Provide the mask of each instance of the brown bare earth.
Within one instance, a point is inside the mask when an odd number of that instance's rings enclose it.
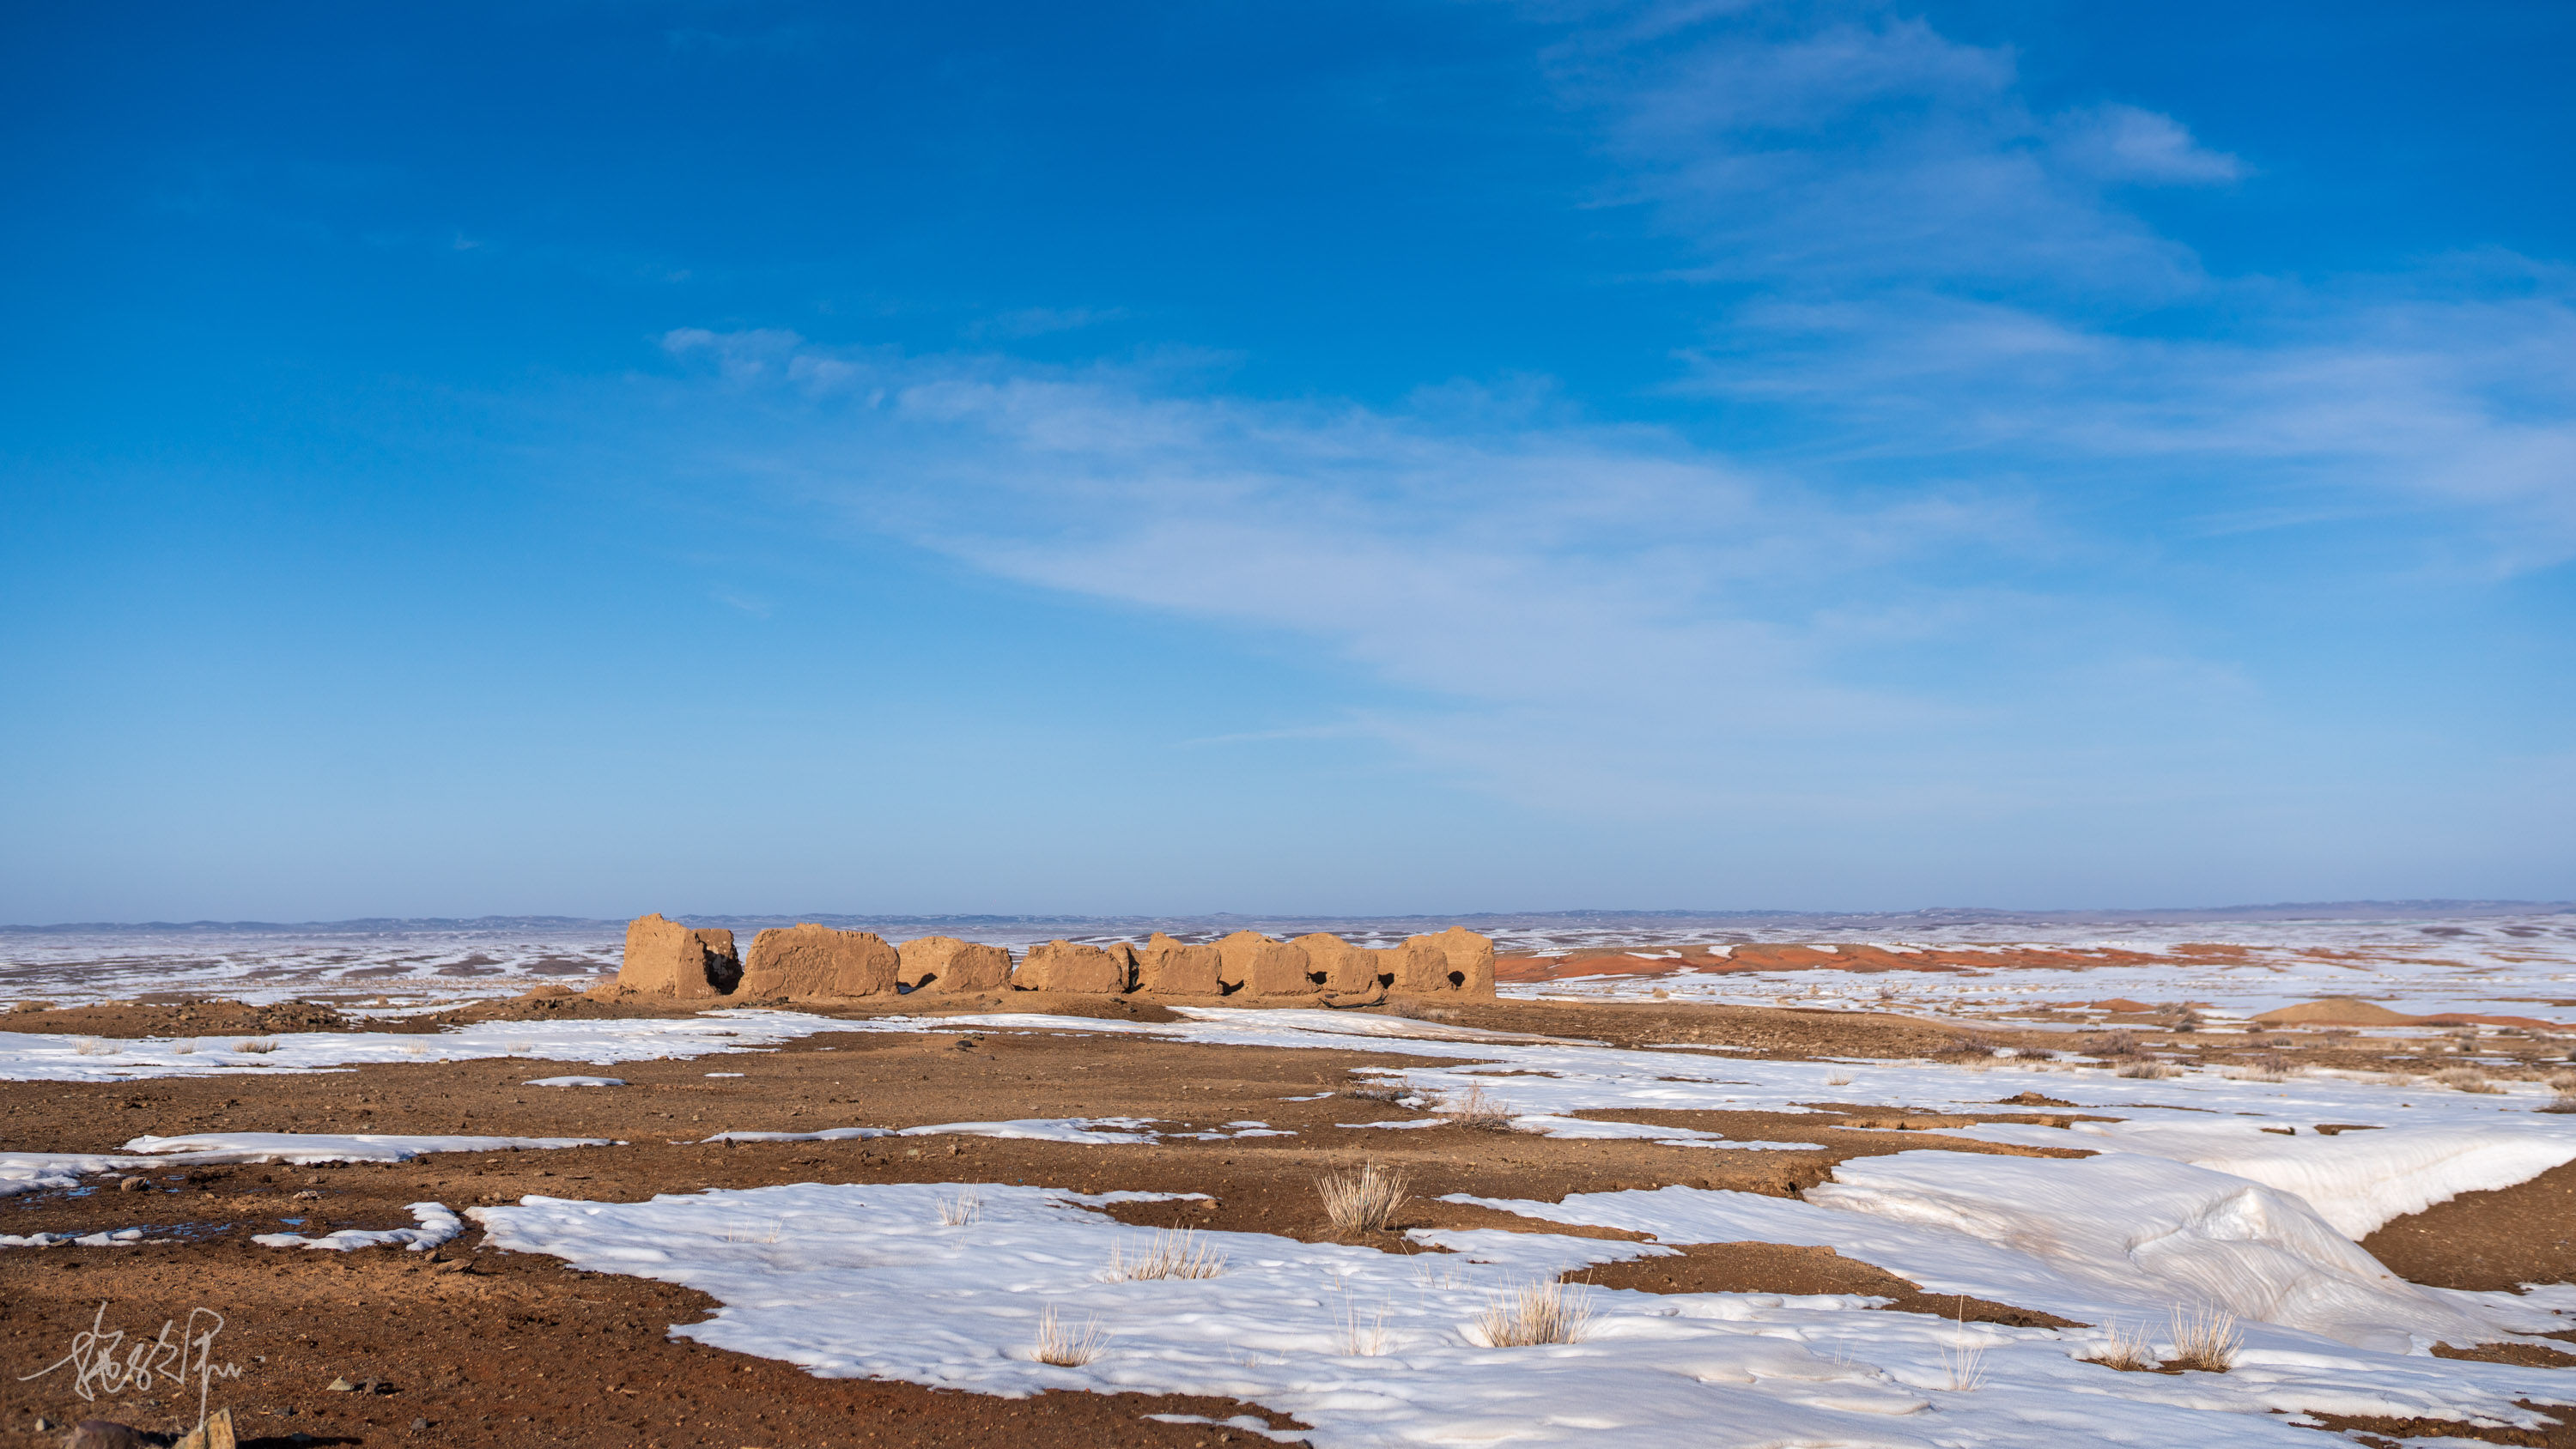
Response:
[[[1887,1298],[1889,1310],[1922,1313],[1960,1321],[1993,1322],[2011,1326],[2060,1328],[2084,1326],[2058,1316],[1959,1295],[1932,1295],[1898,1275],[1843,1257],[1828,1247],[1747,1242],[1685,1246],[1675,1255],[1598,1265],[1566,1275],[1567,1279],[1612,1288],[1665,1293],[1758,1293],[1788,1295],[1845,1294]]]
[[[2529,1282],[2576,1282],[2576,1163],[2570,1163],[2507,1189],[2468,1193],[2388,1224],[2362,1241],[2362,1246],[2403,1278],[2433,1286],[2484,1291],[2512,1291]]]
[[[214,1390],[258,1443],[546,1445],[1253,1445],[1261,1436],[1212,1424],[1160,1424],[1143,1414],[1248,1415],[1283,1431],[1297,1426],[1249,1404],[1063,1393],[1022,1401],[887,1382],[820,1380],[791,1367],[665,1337],[713,1310],[702,1294],[487,1248],[476,1226],[438,1253],[285,1251],[251,1245],[254,1232],[410,1227],[407,1203],[498,1204],[532,1194],[630,1201],[660,1193],[805,1182],[1000,1182],[1209,1195],[1209,1200],[1125,1205],[1127,1222],[1254,1231],[1420,1252],[1399,1231],[1419,1226],[1568,1230],[1438,1197],[1536,1198],[1681,1183],[1787,1196],[1817,1183],[1841,1160],[1918,1148],[2027,1153],[1949,1134],[1972,1121],[2069,1122],[2087,1114],[2028,1092],[1971,1115],[1817,1103],[1815,1111],[1604,1114],[1822,1148],[1792,1153],[1556,1139],[1452,1125],[1389,1133],[1343,1127],[1420,1115],[1367,1095],[1368,1069],[1420,1067],[1421,1059],[1374,1052],[1185,1044],[1146,1037],[996,1030],[965,1021],[926,1034],[825,1033],[768,1051],[597,1068],[514,1059],[108,1084],[0,1083],[0,1144],[39,1151],[111,1151],[135,1135],[210,1130],[600,1137],[616,1144],[565,1151],[439,1154],[387,1166],[168,1168],[113,1185],[0,1198],[0,1234],[150,1228],[175,1244],[0,1252],[0,1446],[56,1441],[33,1427],[102,1415],[168,1431],[194,1419],[194,1401],[166,1391],[83,1404],[58,1374],[21,1381],[59,1357],[95,1317],[140,1338],[202,1306],[227,1319],[216,1357],[243,1371]],[[1658,1003],[1585,1005],[1458,1001],[1396,1009],[1430,1022],[1629,1045],[1722,1044],[1770,1057],[1956,1057],[1958,1032],[1893,1016]],[[2568,1274],[2569,1169],[2517,1190],[2473,1196],[2381,1230],[2392,1266],[2420,1280],[2480,1288]],[[1857,1293],[1889,1299],[1886,1310],[2028,1326],[2063,1322],[2017,1305],[1947,1297],[1825,1249],[1727,1243],[1587,1271],[1587,1281],[1652,1292]],[[1086,1146],[959,1137],[726,1145],[702,1140],[717,1132],[1108,1115],[1155,1117],[1173,1131],[1258,1119],[1295,1136]],[[1339,1236],[1322,1217],[1315,1178],[1371,1160],[1406,1173],[1409,1195],[1390,1232]],[[258,1018],[219,1003],[164,1004],[13,1015],[10,1026],[128,1036]],[[1022,993],[852,1008],[851,1015],[1016,1008],[1154,1021],[1169,1015],[1148,1003]],[[507,1019],[639,1014],[648,1008],[571,996],[535,996],[459,1014]],[[626,1079],[625,1088],[538,1088],[529,1078],[589,1071]]]

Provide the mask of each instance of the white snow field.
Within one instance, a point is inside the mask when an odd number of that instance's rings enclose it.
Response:
[[[1226,1264],[1212,1279],[1115,1281],[1108,1265],[1152,1246],[1153,1235],[1090,1210],[1137,1194],[1094,1195],[996,1184],[800,1185],[607,1204],[530,1196],[520,1206],[471,1209],[497,1246],[692,1287],[722,1303],[712,1319],[672,1330],[709,1345],[793,1362],[826,1377],[876,1376],[1011,1395],[1063,1388],[1234,1396],[1300,1418],[1319,1445],[1422,1444],[1824,1446],[2317,1445],[2290,1417],[2309,1410],[2537,1425],[2515,1399],[2562,1403],[2576,1393],[2570,1374],[2386,1351],[2287,1326],[2255,1326],[2233,1373],[2128,1374],[2083,1361],[2108,1331],[2016,1329],[1869,1310],[1872,1298],[1725,1294],[1661,1295],[1578,1287],[1590,1323],[1576,1343],[1490,1348],[1478,1320],[1507,1295],[1581,1265],[1670,1252],[1661,1246],[1532,1232],[1418,1232],[1416,1255],[1235,1233],[1199,1235]],[[1079,1367],[1041,1363],[1034,1352],[1044,1315],[1071,1336],[1096,1338],[1099,1356]],[[1776,1235],[1682,1208],[1667,1216],[1679,1240]],[[1805,1214],[1854,1224],[1859,1242],[1936,1233],[1817,1206]],[[943,1226],[943,1206],[965,1190],[982,1199],[973,1222]],[[1566,1213],[1616,1217],[1621,1205],[1576,1198]],[[1963,1272],[1983,1282],[2012,1265],[1973,1260]],[[1726,1193],[1695,1193],[1794,1211],[1804,1205]],[[2035,1268],[2015,1288],[2078,1281]],[[2086,1282],[2064,1300],[2110,1301]],[[2149,1293],[2118,1301],[2144,1317]],[[2163,1303],[2146,1325],[2161,1337]]]
[[[332,1070],[371,1064],[411,1064],[502,1058],[609,1065],[638,1060],[686,1059],[726,1052],[759,1049],[821,1031],[866,1027],[793,1012],[727,1011],[692,1018],[476,1024],[435,1033],[339,1032],[284,1033],[259,1037],[234,1036],[103,1040],[71,1035],[0,1032],[0,1080],[118,1081],[157,1077],[235,1075],[255,1072]]]
[[[0,1197],[31,1191],[76,1188],[81,1175],[115,1171],[158,1170],[173,1166],[278,1163],[305,1165],[345,1162],[400,1162],[426,1153],[549,1150],[617,1145],[602,1139],[215,1132],[177,1137],[138,1137],[128,1142],[121,1154],[0,1151]]]
[[[2515,1401],[2576,1402],[2576,1373],[2433,1358],[2431,1346],[2511,1339],[2576,1326],[2576,1288],[2543,1285],[2521,1295],[2431,1290],[2397,1280],[2353,1242],[2384,1222],[2461,1192],[2506,1186],[2576,1158],[2576,1119],[2533,1111],[2552,1095],[2532,1085],[2479,1095],[2396,1078],[2313,1075],[2272,1083],[2201,1071],[2150,1081],[2066,1063],[1778,1062],[1527,1038],[1477,1037],[1396,1019],[1208,1009],[1163,1026],[1027,1016],[981,1016],[976,1029],[1135,1034],[1292,1046],[1346,1042],[1362,1020],[1373,1047],[1435,1060],[1375,1075],[1425,1114],[1474,1089],[1529,1130],[1617,1133],[1712,1150],[1774,1146],[1576,1114],[1646,1108],[1808,1112],[1827,1102],[1977,1113],[2030,1089],[2118,1121],[1951,1129],[2000,1142],[2093,1151],[2076,1159],[1918,1151],[1849,1161],[1803,1201],[1685,1188],[1488,1204],[1534,1219],[1645,1231],[1664,1244],[1747,1240],[1826,1245],[1941,1291],[2051,1312],[2091,1326],[2052,1332],[1865,1311],[1866,1299],[1586,1291],[1593,1326],[1577,1344],[1493,1350],[1473,1325],[1499,1295],[1582,1263],[1667,1251],[1657,1245],[1493,1232],[1413,1234],[1450,1254],[1390,1255],[1247,1234],[1209,1235],[1230,1266],[1217,1280],[1108,1283],[1111,1249],[1151,1235],[1090,1213],[1082,1195],[997,1185],[789,1187],[598,1205],[541,1198],[478,1212],[499,1243],[699,1287],[726,1305],[714,1320],[674,1331],[836,1375],[878,1375],[1010,1394],[1068,1386],[1232,1395],[1300,1417],[1320,1444],[2132,1445],[2316,1444],[2304,1411],[2534,1425]],[[2239,1317],[2247,1343],[2232,1373],[2126,1374],[2086,1361],[2119,1332],[2172,1354],[2173,1318],[2219,1311]],[[1051,1306],[1068,1330],[1100,1329],[1102,1356],[1079,1368],[1034,1361],[1038,1315]],[[940,1227],[937,1200],[971,1188],[985,1203],[978,1223]],[[1092,1138],[1106,1122],[1058,1123]]]
[[[1652,995],[1757,1005],[1892,1009],[1964,1020],[2012,1020],[2040,1007],[2119,999],[2199,1002],[2215,1021],[2237,1020],[2275,1008],[2328,997],[2362,997],[2407,1015],[2471,1014],[2517,1016],[2576,1026],[2576,913],[2562,911],[2525,917],[2354,921],[2249,921],[2091,926],[1978,923],[1933,928],[1769,929],[1732,935],[1735,941],[1805,945],[1829,951],[1828,942],[1905,954],[1929,950],[1994,956],[1993,968],[1845,969],[1827,965],[1775,970],[1673,971],[1661,961],[1679,953],[1636,950],[1638,975],[1589,975],[1545,982],[1504,982],[1502,996],[1534,999],[1636,999]],[[2021,951],[2120,951],[2153,959],[2056,966],[2012,964],[2009,953]],[[1665,939],[1722,942],[1730,937],[1703,933]],[[1587,955],[1622,942],[1570,946]],[[1568,945],[1550,945],[1547,954],[1570,954]]]
[[[2060,1314],[2088,1329],[2018,1329],[1867,1310],[1857,1298],[1584,1291],[1595,1317],[1579,1343],[1491,1349],[1473,1326],[1497,1295],[1580,1264],[1670,1249],[1544,1232],[1422,1233],[1415,1256],[1241,1234],[1208,1235],[1229,1266],[1217,1279],[1108,1282],[1110,1250],[1151,1237],[1089,1210],[1110,1199],[999,1184],[790,1186],[609,1204],[542,1198],[476,1212],[499,1245],[699,1287],[724,1304],[715,1319],[674,1331],[814,1369],[1008,1393],[1063,1387],[1226,1394],[1299,1416],[1319,1443],[1745,1445],[2317,1445],[2290,1417],[2306,1411],[2534,1424],[2514,1400],[2576,1401],[2576,1373],[2434,1358],[2429,1349],[2576,1325],[2576,1289],[2548,1285],[2521,1295],[2446,1292],[2399,1282],[2353,1244],[2382,1222],[2464,1192],[2508,1186],[2576,1158],[2576,1117],[2539,1112],[2554,1094],[2529,1082],[2477,1094],[2405,1077],[2318,1073],[2265,1082],[2204,1070],[2139,1080],[2065,1060],[1777,1062],[1695,1050],[1632,1049],[1319,1011],[1192,1009],[1160,1025],[1024,1014],[849,1021],[739,1010],[687,1020],[479,1027],[427,1037],[345,1032],[279,1037],[272,1070],[498,1054],[602,1062],[757,1050],[805,1033],[1011,1031],[1286,1047],[1366,1047],[1419,1061],[1363,1078],[1400,1089],[1424,1122],[1469,1091],[1534,1131],[1637,1134],[1676,1145],[1675,1177],[1693,1173],[1706,1152],[1786,1146],[1707,1136],[1714,1129],[1618,1122],[1639,1110],[1817,1112],[1821,1103],[1977,1115],[2032,1090],[2109,1121],[1949,1129],[1990,1142],[2086,1150],[2080,1159],[1920,1151],[1852,1160],[1802,1202],[1682,1187],[1496,1205],[1532,1220],[1629,1228],[1671,1243],[1749,1240],[1825,1244],[1925,1285]],[[2087,1361],[2118,1329],[2165,1340],[2173,1312],[2232,1311],[2247,1344],[2232,1373],[2124,1374]],[[799,1134],[716,1133],[740,1140],[810,1140],[963,1131],[1087,1142],[1144,1142],[1157,1123],[1108,1118],[894,1127],[860,1120]],[[0,1074],[48,1076],[208,1071],[191,1054],[80,1055],[64,1038],[0,1037]],[[1051,1367],[1031,1356],[1041,1311],[1075,1334],[1096,1323],[1105,1347],[1087,1366]],[[130,1143],[129,1152],[296,1150],[221,1134]],[[978,1220],[944,1228],[938,1199],[971,1190],[983,1200]],[[0,1189],[17,1162],[62,1176],[71,1155],[0,1157]],[[495,1139],[415,1139],[487,1151]]]

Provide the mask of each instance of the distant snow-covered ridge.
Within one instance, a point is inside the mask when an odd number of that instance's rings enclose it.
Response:
[[[2473,1001],[2514,994],[2525,976],[2576,982],[2575,907],[2562,903],[2396,902],[2177,911],[2016,913],[1973,909],[1878,913],[1571,912],[1402,917],[689,916],[689,923],[750,929],[802,920],[899,937],[941,933],[1018,949],[1056,937],[1097,943],[1163,931],[1185,940],[1206,940],[1246,927],[1277,932],[1328,930],[1363,946],[1384,945],[1429,928],[1462,923],[1494,938],[1503,952],[1602,950],[1663,943],[1857,943],[1897,947],[2118,946],[2157,951],[2188,941],[2240,945],[2263,953],[2360,952],[2390,964],[2366,980],[2309,994],[2395,989],[2408,963],[2426,981],[2447,977]],[[33,999],[79,1002],[161,993],[216,995],[261,1004],[314,995],[417,1005],[512,994],[547,980],[579,986],[616,971],[626,923],[558,917],[489,917],[469,920],[376,920],[305,924],[217,923],[0,928],[0,1004]],[[2176,981],[2158,1000],[2186,990]]]

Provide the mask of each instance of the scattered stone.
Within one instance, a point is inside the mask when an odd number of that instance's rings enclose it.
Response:
[[[930,991],[948,993],[1001,990],[1008,982],[1011,966],[1008,950],[998,946],[967,942],[955,937],[933,936],[906,942],[899,947],[898,984],[908,992]]]
[[[654,913],[631,921],[616,986],[631,990],[686,999],[698,999],[732,994],[743,975],[730,929],[692,929]]]
[[[1311,994],[1316,988],[1308,978],[1309,962],[1301,948],[1246,929],[1219,939],[1221,989],[1228,993],[1255,996],[1287,996]]]
[[[1165,995],[1212,996],[1220,995],[1220,952],[1214,944],[1185,944],[1159,931],[1150,936],[1145,946],[1136,953],[1136,989],[1141,993]]]
[[[744,996],[855,997],[893,994],[898,976],[899,956],[894,947],[873,933],[845,931],[808,923],[785,929],[763,929],[754,938],[750,959],[740,981]]]
[[[1126,960],[1101,948],[1059,940],[1032,947],[1009,982],[1015,989],[1095,993],[1112,993],[1127,990],[1129,970]]]
[[[179,1440],[176,1449],[238,1449],[238,1443],[229,1408],[217,1411],[200,1426]]]

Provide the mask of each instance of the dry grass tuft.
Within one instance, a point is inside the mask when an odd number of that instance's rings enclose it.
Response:
[[[1485,1131],[1511,1131],[1511,1113],[1500,1101],[1478,1086],[1446,1095],[1438,1110],[1439,1114],[1448,1118],[1458,1126]]]
[[[1036,1361],[1058,1366],[1077,1367],[1086,1365],[1098,1358],[1105,1344],[1105,1337],[1096,1320],[1087,1320],[1079,1335],[1063,1325],[1054,1306],[1049,1304],[1042,1310],[1034,1353]]]
[[[2488,1079],[2484,1072],[2472,1067],[2452,1067],[2434,1073],[2430,1079],[2437,1084],[2466,1093],[2479,1094],[2497,1094],[2504,1090]]]
[[[238,1041],[233,1049],[236,1053],[253,1054],[265,1054],[272,1053],[278,1049],[278,1042],[272,1038],[256,1038]]]
[[[1110,1281],[1136,1281],[1170,1279],[1208,1279],[1222,1275],[1227,1261],[1223,1253],[1205,1243],[1191,1230],[1157,1232],[1150,1246],[1133,1259],[1126,1257],[1123,1244],[1114,1244],[1107,1274]]]
[[[1383,1231],[1391,1225],[1393,1217],[1405,1198],[1405,1176],[1399,1171],[1383,1169],[1370,1160],[1356,1173],[1332,1174],[1316,1179],[1327,1218],[1337,1231],[1346,1233]]]
[[[1582,1290],[1551,1280],[1534,1283],[1497,1300],[1479,1316],[1476,1326],[1488,1346],[1498,1348],[1579,1342],[1592,1317],[1588,1301]]]
[[[193,1040],[173,1041],[170,1049],[174,1055],[194,1055],[198,1049],[198,1043]]]
[[[936,1209],[939,1223],[943,1226],[959,1227],[972,1225],[979,1221],[982,1206],[980,1195],[972,1189],[965,1189],[953,1196],[943,1195],[937,1199]]]
[[[2099,1351],[2090,1356],[2090,1361],[2124,1372],[2152,1371],[2160,1367],[2143,1327],[2126,1328],[2114,1322],[2110,1328],[2110,1336]]]
[[[2179,1305],[2173,1310],[2172,1323],[2174,1354],[2164,1367],[2220,1373],[2228,1372],[2243,1344],[2235,1316],[2223,1309],[2206,1305],[2188,1316]]]
[[[1356,1300],[1347,1302],[1341,1347],[1344,1356],[1376,1357],[1385,1352],[1387,1337],[1384,1325],[1388,1308],[1383,1304],[1364,1320]]]
[[[74,1046],[75,1053],[82,1056],[116,1055],[122,1051],[121,1045],[108,1042],[96,1037],[84,1037],[76,1040]]]
[[[2175,1068],[2163,1061],[2152,1059],[2140,1059],[2125,1063],[2116,1069],[2116,1075],[2125,1078],[2148,1079],[2163,1079],[2176,1075]]]

